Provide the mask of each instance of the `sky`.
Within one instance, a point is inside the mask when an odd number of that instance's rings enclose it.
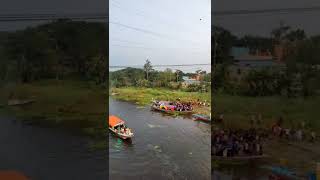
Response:
[[[0,15],[7,14],[32,14],[30,13],[38,14],[42,13],[49,14],[60,14],[85,13],[104,13],[108,11],[108,0],[2,0],[0,7]],[[28,26],[32,26],[43,23],[47,23],[44,21],[40,22],[29,21],[27,22],[0,22],[0,31],[13,31],[19,29],[23,29]]]
[[[110,0],[109,5],[109,65],[114,66],[118,65],[127,66],[143,65],[148,58],[153,65],[199,64],[211,63],[211,0],[153,0]],[[211,67],[210,66],[177,67],[168,67],[172,69],[179,69],[192,72],[201,69],[210,71]]]
[[[272,29],[279,27],[281,21],[282,22],[294,28],[299,28],[304,29],[307,35],[311,35],[320,34],[320,22],[319,24],[320,11],[317,12],[304,12],[296,13],[298,12],[283,14],[264,14],[244,15],[228,16],[212,17],[212,24],[221,26],[229,30],[238,36],[242,36],[246,34],[256,35],[269,36]],[[289,8],[312,7],[316,6],[320,6],[320,0],[252,0],[214,0],[212,6],[212,11],[244,10],[272,9]]]

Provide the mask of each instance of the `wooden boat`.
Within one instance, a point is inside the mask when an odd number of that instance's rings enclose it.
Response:
[[[263,154],[263,155],[259,155],[245,156],[238,156],[230,157],[216,156],[212,156],[213,160],[217,163],[222,164],[234,164],[232,165],[241,164],[245,164],[251,161],[264,159],[270,156]]]
[[[286,179],[305,179],[299,176],[305,176],[303,175],[299,175],[293,171],[290,170],[286,168],[277,166],[263,166],[260,168],[266,169],[271,171],[272,173],[271,177],[273,177],[275,179],[279,178]]]
[[[184,115],[191,114],[194,112],[192,111],[177,111],[171,110],[161,109],[160,107],[153,105],[151,107],[152,110],[162,112],[169,114],[182,114]]]
[[[123,139],[129,139],[133,137],[134,135],[129,128],[127,128],[124,121],[118,117],[113,115],[109,116],[109,130],[111,131],[118,136]],[[126,130],[122,131],[121,130],[122,128]]]
[[[14,99],[10,99],[12,100],[8,100],[8,105],[11,106],[24,105],[29,104],[34,102],[36,101],[32,99],[28,100],[24,100]]]
[[[5,170],[7,171],[0,171],[0,179],[3,180],[27,180],[30,179],[23,174],[17,171],[9,170]]]
[[[195,119],[193,120],[198,120],[206,122],[211,122],[211,116],[209,116],[201,114],[194,114],[191,116]]]

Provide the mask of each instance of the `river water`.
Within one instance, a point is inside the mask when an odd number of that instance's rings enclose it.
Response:
[[[268,175],[270,175],[270,172],[266,170],[261,168],[263,164],[257,163],[249,163],[251,164],[241,165],[229,166],[225,166],[217,168],[213,168],[213,171],[212,180],[269,180]]]
[[[21,172],[29,177],[33,180],[69,180],[73,179],[78,180],[103,180],[108,178],[107,159],[107,155],[106,151],[90,151],[87,144],[92,142],[89,138],[68,133],[66,131],[48,128],[33,126],[24,124],[12,118],[4,117],[0,117],[0,170],[15,170]]]
[[[125,120],[127,124],[133,131],[135,135],[132,141],[124,141],[109,132],[109,178],[114,180],[129,179],[134,179],[159,180],[163,179],[168,180],[173,179],[177,180],[182,179],[197,179],[206,180],[211,179],[211,126],[208,124],[196,122],[189,118],[176,117],[166,116],[161,113],[151,111],[149,107],[139,108],[135,105],[131,103],[116,100],[109,98],[109,113],[120,117]]]

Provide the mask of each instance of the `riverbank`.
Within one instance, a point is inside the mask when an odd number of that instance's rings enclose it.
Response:
[[[285,97],[278,97],[274,96],[270,97],[254,97],[234,96],[222,94],[216,94],[214,98],[215,115],[224,114],[224,123],[219,125],[213,125],[216,127],[223,129],[247,129],[252,127],[251,118],[252,115],[256,115],[256,120],[259,114],[261,114],[261,124],[253,124],[253,127],[267,129],[271,130],[272,124],[281,116],[283,119],[283,127],[293,129],[301,128],[302,121],[305,123],[305,132],[316,131],[319,139],[320,127],[320,123],[318,120],[318,108],[320,104],[320,97],[316,97],[289,99]],[[269,155],[270,158],[266,159],[268,164],[281,165],[292,169],[301,174],[305,174],[315,170],[316,163],[320,161],[320,142],[318,138],[315,143],[308,142],[309,137],[307,133],[306,139],[300,142],[294,141],[290,141],[283,139],[269,139],[264,143],[263,148],[265,154]]]
[[[177,101],[175,100],[180,97],[181,101],[197,101],[198,99],[202,102],[207,101],[205,102],[209,102],[211,105],[211,93],[207,92],[208,93],[192,92],[186,92],[182,91],[165,89],[155,88],[142,88],[130,87],[126,87],[124,88],[111,88],[110,92],[113,96],[113,98],[121,100],[133,102],[137,104],[139,106],[145,106],[150,105],[152,99],[156,100]],[[205,114],[209,115],[211,112],[211,107],[205,107],[201,106],[203,107],[194,107],[195,114],[196,113]]]
[[[4,105],[2,111],[10,115],[12,115],[29,123],[53,127],[61,127],[66,128],[80,132],[83,134],[96,137],[104,137],[104,126],[106,115],[106,110],[107,106],[106,97],[107,97],[106,90],[98,86],[89,84],[88,82],[71,80],[48,80],[25,84],[10,84],[3,86],[0,90],[0,104]],[[32,98],[36,101],[27,105],[15,106],[7,106],[7,104],[9,97],[16,99],[28,99]]]
[[[289,128],[297,128],[303,121],[305,124],[305,128],[315,131],[320,133],[320,121],[318,121],[318,108],[320,104],[320,97],[316,97],[289,99],[285,97],[272,96],[270,97],[255,97],[235,96],[220,94],[215,94],[214,99],[215,115],[224,114],[224,126],[227,128],[244,128],[246,129],[251,127],[250,121],[251,119],[251,115],[256,115],[261,114],[262,119],[261,124],[262,127],[269,127],[281,116],[283,119],[283,126]]]

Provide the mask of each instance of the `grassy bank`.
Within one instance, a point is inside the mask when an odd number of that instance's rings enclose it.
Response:
[[[318,119],[319,115],[318,111],[320,104],[320,97],[312,97],[304,99],[303,98],[295,99],[289,99],[285,97],[247,97],[241,96],[219,95],[214,95],[214,104],[215,114],[223,113],[225,120],[225,126],[233,128],[246,128],[250,127],[250,116],[253,114],[257,114],[261,113],[262,117],[262,125],[269,127],[275,122],[275,119],[281,116],[284,120],[284,126],[291,128],[295,128],[304,120],[306,127],[314,130],[320,132],[320,122]]]
[[[220,126],[227,128],[244,128],[246,129],[251,127],[250,120],[250,116],[253,114],[257,114],[261,113],[262,117],[262,122],[259,126],[263,128],[270,128],[271,126],[279,116],[283,117],[283,126],[290,128],[298,128],[302,121],[305,121],[305,130],[310,130],[317,131],[318,136],[320,132],[320,122],[318,118],[319,116],[320,97],[317,97],[290,99],[283,97],[278,97],[274,96],[270,97],[255,97],[233,96],[221,94],[214,95],[214,113],[217,114],[224,113],[224,124]],[[320,145],[319,140],[313,144],[306,141],[300,142],[295,142],[284,140],[268,140],[264,146],[264,152],[270,156],[271,164],[279,164],[280,160],[285,160],[287,162],[286,166],[293,169],[301,173],[305,173],[311,170],[314,170],[316,162],[318,162],[320,157]]]
[[[143,88],[127,87],[125,88],[113,88],[111,89],[111,93],[117,94],[113,96],[113,97],[117,99],[134,102],[135,103],[140,106],[143,106],[150,105],[152,99],[161,100],[175,101],[177,98],[181,98],[182,101],[196,100],[205,101],[209,102],[211,105],[211,93],[188,92],[173,90],[165,89],[147,88]],[[208,107],[195,107],[195,111],[196,113],[200,113],[209,114],[212,108]]]
[[[106,117],[106,112],[107,104],[106,99],[107,95],[105,90],[97,86],[88,84],[87,82],[77,81],[64,81],[49,80],[26,84],[14,84],[3,86],[0,90],[0,104],[4,104],[3,108],[5,112],[18,118],[31,123],[49,126],[57,126],[67,128],[74,130],[79,130],[87,135],[103,137],[103,132],[104,121]],[[35,102],[31,104],[20,106],[7,106],[7,101],[10,96],[16,99],[27,99],[34,98]]]

